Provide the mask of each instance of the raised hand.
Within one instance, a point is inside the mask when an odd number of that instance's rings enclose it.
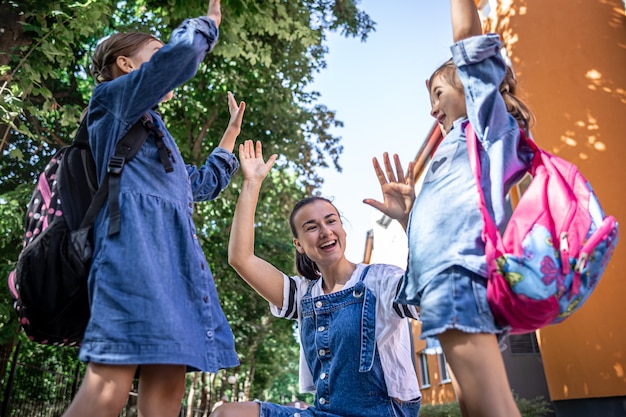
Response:
[[[241,128],[243,117],[245,110],[245,102],[241,101],[238,105],[233,94],[229,90],[228,95],[228,104],[230,116],[229,123],[225,131],[219,144],[219,146],[231,152],[233,151],[236,140],[241,131]]]
[[[228,105],[229,109],[230,117],[228,128],[230,129],[234,129],[237,135],[240,133],[242,123],[243,115],[245,111],[246,104],[242,101],[238,104],[234,97],[233,93],[229,91],[228,94]]]
[[[388,153],[383,153],[384,172],[376,158],[372,158],[373,166],[380,183],[383,196],[383,203],[373,199],[364,199],[363,202],[377,209],[386,215],[400,222],[404,229],[406,230],[408,223],[409,216],[415,197],[415,184],[413,174],[413,162],[409,162],[407,173],[403,171],[398,154],[394,154],[394,158],[395,172],[390,160]]]
[[[239,160],[242,172],[244,176],[244,181],[259,183],[263,181],[269,172],[277,158],[277,154],[270,155],[266,163],[263,159],[261,142],[257,141],[255,146],[252,140],[246,140],[244,143],[239,145]]]
[[[221,23],[222,14],[221,13],[221,4],[220,0],[210,0],[208,6],[207,17],[213,19],[218,27]]]

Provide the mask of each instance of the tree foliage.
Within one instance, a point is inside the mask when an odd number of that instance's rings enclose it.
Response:
[[[222,0],[223,19],[217,48],[202,63],[196,77],[176,90],[177,99],[162,105],[161,112],[187,163],[201,164],[218,142],[228,122],[226,91],[233,91],[237,99],[246,101],[247,107],[240,139],[262,139],[266,155],[277,153],[281,156],[262,190],[257,217],[257,252],[287,273],[293,273],[293,253],[287,219],[290,208],[298,198],[316,191],[323,181],[317,174],[319,168],[331,166],[340,171],[341,142],[332,129],[341,126],[333,111],[318,101],[320,95],[309,88],[314,75],[325,67],[326,37],[329,31],[340,31],[343,35],[364,40],[375,24],[358,6],[359,0]],[[82,109],[86,107],[93,84],[88,72],[89,60],[99,39],[114,32],[139,30],[150,32],[166,41],[174,28],[186,17],[206,14],[208,1],[204,0],[133,1],[89,0],[9,0],[0,4],[0,26],[6,29],[0,35],[0,199],[0,275],[5,276],[13,267],[21,247],[22,221],[34,179],[54,152],[72,139]],[[292,322],[271,318],[267,303],[244,284],[227,264],[227,240],[241,177],[235,176],[231,185],[217,200],[198,205],[195,215],[200,239],[215,276],[222,304],[233,328],[242,364],[238,371],[238,381],[250,397],[262,397],[276,378],[289,368],[283,361],[297,360]],[[0,291],[0,343],[11,343],[18,328],[7,290],[3,285]]]

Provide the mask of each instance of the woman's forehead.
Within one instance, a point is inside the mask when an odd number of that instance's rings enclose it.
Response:
[[[299,209],[295,216],[295,218],[304,222],[310,219],[314,219],[325,218],[329,216],[334,215],[338,216],[338,212],[336,208],[330,203],[324,200],[316,200],[303,206]]]

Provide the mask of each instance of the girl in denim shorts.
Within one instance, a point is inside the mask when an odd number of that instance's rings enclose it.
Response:
[[[453,58],[437,69],[427,82],[432,108],[431,115],[436,118],[444,137],[434,154],[423,178],[423,184],[416,199],[413,174],[405,176],[397,154],[393,162],[384,154],[384,170],[375,158],[374,167],[383,190],[384,202],[369,199],[365,201],[401,223],[407,232],[409,243],[409,261],[405,279],[397,301],[421,306],[422,338],[438,337],[455,378],[455,387],[463,415],[487,417],[520,416],[511,392],[497,341],[508,329],[495,322],[486,298],[486,270],[484,244],[481,238],[483,224],[477,202],[476,185],[468,157],[465,129],[469,122],[474,128],[484,150],[482,164],[483,171],[481,184],[493,217],[500,227],[506,220],[507,205],[505,197],[512,185],[522,176],[531,160],[532,152],[520,139],[520,127],[527,131],[534,119],[526,105],[515,96],[516,82],[512,71],[502,59],[499,35],[483,33],[474,0],[451,0],[452,27],[455,44],[451,48]]]
[[[276,316],[296,320],[299,328],[301,351],[300,374],[300,391],[315,392],[315,403],[305,410],[261,401],[224,404],[216,409],[211,417],[285,417],[290,416],[345,417],[385,416],[416,417],[420,408],[421,396],[413,363],[408,317],[417,318],[415,306],[404,306],[394,303],[404,271],[398,267],[380,264],[368,265],[352,263],[345,258],[346,233],[337,210],[330,201],[321,197],[310,197],[296,203],[289,219],[296,251],[296,265],[299,276],[288,276],[254,254],[255,212],[261,186],[276,158],[275,154],[264,163],[260,142],[246,141],[240,148],[240,162],[244,178],[233,221],[229,245],[229,262],[243,279],[270,303],[272,313]]]

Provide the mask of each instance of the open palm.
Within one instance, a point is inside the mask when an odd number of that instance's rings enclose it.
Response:
[[[373,158],[373,166],[380,183],[383,196],[383,203],[374,199],[364,199],[363,202],[377,209],[387,216],[400,222],[402,226],[406,229],[410,212],[412,208],[415,197],[415,187],[413,173],[413,162],[409,163],[406,176],[402,168],[398,155],[394,155],[395,172],[387,153],[384,153],[383,158],[385,168],[384,172],[376,158]]]
[[[262,145],[260,141],[256,141],[256,146],[252,140],[247,140],[239,146],[239,156],[240,164],[245,181],[246,180],[254,182],[262,182],[266,177],[277,158],[276,153],[269,157],[267,162],[263,161],[262,149]]]

